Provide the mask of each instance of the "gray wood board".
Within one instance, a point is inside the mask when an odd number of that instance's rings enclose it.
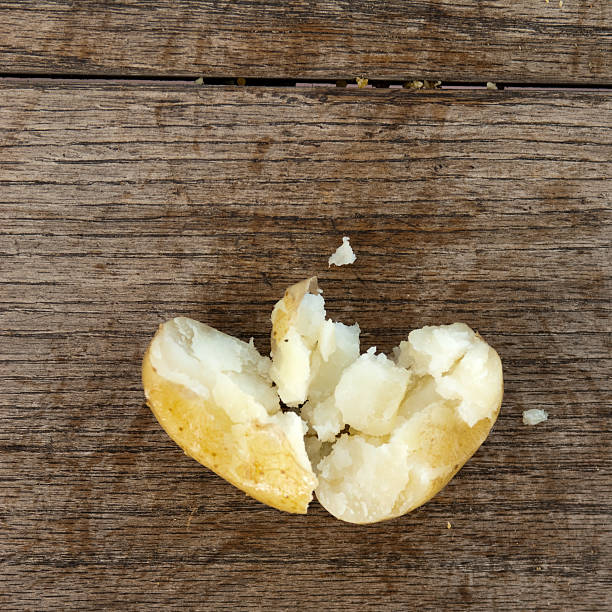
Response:
[[[321,89],[199,88],[195,86],[3,81],[0,90],[0,296],[0,446],[0,601],[6,609],[363,609],[602,610],[610,604],[610,220],[611,96],[599,94],[480,92],[472,93]],[[330,317],[362,325],[362,346],[388,351],[416,327],[462,320],[478,330],[503,357],[506,392],[501,414],[487,442],[448,486],[430,503],[403,518],[367,527],[341,524],[314,502],[307,516],[286,515],[257,503],[184,455],[168,438],[145,405],[139,375],[142,354],[159,323],[177,314],[196,318],[269,350],[270,310],[287,285],[318,272]],[[327,258],[348,234],[359,258],[354,266],[327,269]],[[550,420],[533,428],[522,425],[522,410],[547,409]]]
[[[16,0],[0,2],[0,73],[178,76],[349,79],[364,75],[372,79],[440,79],[446,81],[536,83],[610,84],[612,80],[612,3],[608,0],[565,0],[561,7],[558,0],[528,0],[500,1],[463,0],[387,1],[277,0],[228,2],[216,0],[124,0],[120,3],[100,0]]]

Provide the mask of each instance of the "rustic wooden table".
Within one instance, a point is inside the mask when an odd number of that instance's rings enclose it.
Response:
[[[608,0],[329,1],[63,0],[0,2],[0,318],[0,560],[0,602],[4,610],[258,610],[612,610],[610,321],[612,120],[612,3]],[[331,317],[362,324],[364,345],[389,350],[414,327],[463,319],[498,349],[505,367],[506,391],[501,416],[486,444],[431,503],[400,519],[363,528],[333,520],[315,501],[306,517],[283,514],[252,500],[185,456],[167,437],[144,404],[139,374],[142,353],[159,322],[183,313],[269,349],[269,310],[288,284],[314,273],[319,273]],[[326,258],[348,234],[359,257],[352,267],[328,269]],[[545,408],[551,418],[535,428],[524,426],[520,415],[528,408]],[[389,87],[423,79],[443,82],[439,89]],[[362,89],[334,86],[365,75],[377,87]]]

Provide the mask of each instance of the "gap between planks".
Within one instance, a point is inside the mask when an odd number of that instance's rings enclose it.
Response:
[[[408,80],[398,80],[366,79],[367,85],[360,87],[356,79],[347,80],[339,77],[327,80],[313,79],[295,79],[234,76],[214,77],[201,77],[194,79],[192,75],[148,76],[127,76],[118,74],[98,75],[88,75],[52,73],[47,74],[29,73],[0,73],[0,84],[5,81],[10,82],[21,81],[35,83],[49,80],[56,81],[85,81],[93,83],[154,83],[181,84],[190,83],[201,86],[275,87],[326,87],[376,89],[443,90],[478,90],[487,89],[491,90],[540,91],[574,91],[578,92],[589,91],[612,91],[612,85],[603,82],[589,85],[568,83],[506,82],[444,80],[446,81],[432,81],[425,78],[419,78]],[[414,85],[422,82],[422,86]]]

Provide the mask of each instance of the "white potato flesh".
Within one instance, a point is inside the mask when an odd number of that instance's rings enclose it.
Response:
[[[309,382],[307,397],[312,401],[318,402],[323,400],[332,394],[345,369],[359,357],[359,338],[360,330],[357,324],[350,326],[328,320],[325,324],[332,323],[334,346],[333,350],[326,353],[327,359],[322,351],[321,344],[317,345],[317,350],[313,352],[311,358],[312,376]]]
[[[411,376],[407,370],[397,366],[383,354],[375,355],[374,349],[370,349],[344,370],[334,392],[335,405],[342,415],[344,423],[363,433],[377,436],[390,433],[394,429],[397,412],[406,392]]]
[[[328,455],[331,452],[332,444],[328,442],[323,442],[315,435],[306,435],[305,440],[305,445],[307,453],[313,467],[318,465],[322,459]]]
[[[523,412],[523,424],[533,426],[545,421],[548,420],[548,413],[541,409],[531,409]]]
[[[374,445],[359,435],[343,434],[334,444],[330,454],[319,462],[315,470],[319,479],[319,487],[316,491],[317,497],[322,505],[333,515],[345,521],[358,523],[371,522],[392,516],[393,507],[398,495],[408,484],[411,477],[410,470],[405,467],[408,461],[408,452],[405,446],[397,443],[391,444]]]
[[[321,358],[325,362],[327,362],[330,356],[336,349],[337,344],[336,341],[336,330],[333,321],[328,319],[324,321],[320,328],[318,338],[318,346]]]
[[[343,415],[336,406],[335,397],[332,395],[322,402],[315,403],[311,401],[305,403],[300,412],[301,416],[310,424],[315,432],[318,439],[323,442],[333,442],[344,426]]]
[[[436,380],[438,393],[447,399],[460,401],[458,411],[462,418],[471,426],[489,415],[491,406],[499,399],[499,385],[497,363],[499,359],[496,353],[466,325],[462,323],[455,323],[451,325],[426,327],[410,332],[408,341],[400,343],[399,349],[396,353],[398,364],[408,367],[412,367],[417,374],[429,374]]]
[[[296,329],[292,328],[285,335],[274,356],[274,364],[271,369],[270,373],[273,379],[278,386],[278,392],[280,397],[286,405],[295,407],[304,402],[307,396],[309,383],[311,376],[311,350]]]
[[[307,398],[309,384],[312,376],[311,369],[311,352],[316,345],[320,331],[325,322],[324,299],[319,295],[308,293],[303,296],[296,311],[288,313],[283,300],[277,303],[272,314],[272,322],[277,316],[291,317],[291,325],[279,340],[277,345],[273,352],[274,361],[270,373],[272,378],[278,387],[279,396],[287,406],[295,407],[303,403]]]

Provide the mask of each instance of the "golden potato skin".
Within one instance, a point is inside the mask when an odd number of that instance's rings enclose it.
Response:
[[[147,403],[160,424],[171,438],[191,457],[252,497],[265,504],[286,512],[305,514],[312,497],[312,492],[317,483],[314,475],[306,471],[295,459],[291,448],[281,428],[273,424],[260,425],[256,423],[235,426],[224,412],[182,385],[168,381],[159,375],[152,365],[148,349],[143,361],[142,377]]]

